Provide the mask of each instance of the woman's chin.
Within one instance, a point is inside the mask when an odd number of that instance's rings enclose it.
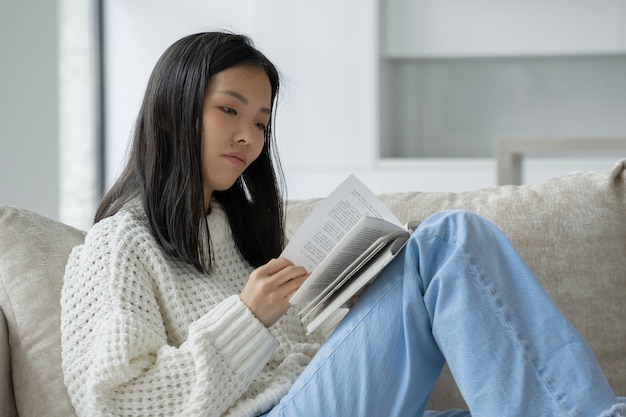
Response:
[[[213,185],[209,188],[213,191],[217,191],[217,192],[229,190],[231,188],[235,185],[237,178],[236,178],[232,180],[227,180],[221,181],[217,183],[211,184]],[[207,187],[205,187],[206,191]]]

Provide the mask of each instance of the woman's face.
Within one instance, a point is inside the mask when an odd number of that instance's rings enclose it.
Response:
[[[264,133],[271,114],[272,92],[268,76],[262,69],[252,66],[237,66],[222,71],[214,75],[209,83],[204,99],[202,118],[202,174],[205,211],[208,211],[212,192],[216,190],[224,190],[230,188],[236,180],[260,154],[264,145]]]

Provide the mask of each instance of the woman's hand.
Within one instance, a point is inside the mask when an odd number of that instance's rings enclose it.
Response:
[[[299,288],[308,276],[307,271],[302,267],[296,266],[285,258],[278,258],[270,261],[252,272],[240,295],[242,300],[259,320],[267,327],[272,326],[290,307],[289,301],[294,292]]]

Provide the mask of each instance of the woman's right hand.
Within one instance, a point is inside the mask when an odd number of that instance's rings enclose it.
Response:
[[[309,274],[303,267],[296,266],[285,258],[271,259],[267,264],[254,270],[250,276],[240,295],[241,299],[258,319],[267,327],[271,326],[286,313],[290,306],[289,300],[293,294],[302,284]]]

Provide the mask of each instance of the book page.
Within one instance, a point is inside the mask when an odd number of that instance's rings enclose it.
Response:
[[[345,235],[365,216],[384,219],[404,229],[402,224],[375,194],[352,174],[343,182],[323,201],[312,212],[295,233],[281,255],[296,264],[304,267],[309,272],[314,270]]]
[[[321,261],[290,300],[292,304],[296,304],[310,301],[331,284],[350,267],[355,267],[354,262],[373,245],[377,245],[379,238],[396,234],[400,231],[408,236],[408,231],[396,225],[381,219],[370,217],[363,217],[345,236],[333,249],[328,256]],[[378,249],[382,249],[382,244]]]
[[[389,250],[385,250],[378,252],[372,257],[367,260],[367,266],[359,270],[355,275],[348,277],[346,281],[340,286],[327,294],[322,298],[316,300],[308,305],[306,315],[303,320],[309,322],[306,325],[308,333],[311,333],[333,314],[337,310],[347,305],[354,295],[361,293],[365,285],[371,282],[377,276],[384,266],[388,264],[397,254],[407,241],[408,235],[400,238],[398,247]]]
[[[332,283],[325,288],[312,300],[301,309],[300,313],[304,321],[311,314],[316,314],[316,312],[326,300],[338,291],[342,291],[346,284],[365,271],[362,269],[378,265],[373,263],[372,259],[380,257],[381,251],[388,251],[393,258],[406,241],[409,235],[407,231],[398,231],[378,238],[373,244],[362,253],[346,268],[342,271]]]

